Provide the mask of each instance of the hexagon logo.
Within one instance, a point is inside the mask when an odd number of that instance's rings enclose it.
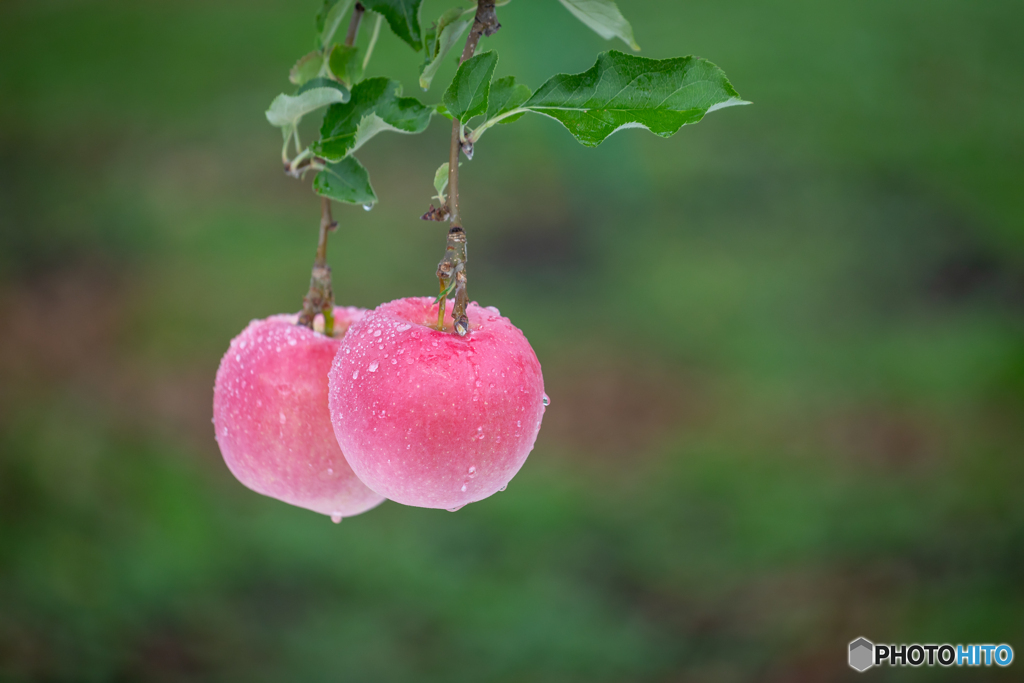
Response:
[[[873,656],[874,644],[861,636],[849,644],[849,666],[861,673],[874,665]]]

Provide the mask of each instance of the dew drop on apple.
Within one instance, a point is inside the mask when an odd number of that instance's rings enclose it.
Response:
[[[477,470],[475,466],[470,466],[468,470],[468,475],[471,479],[472,478],[476,476]]]
[[[377,371],[379,364],[377,361],[372,361],[368,367],[369,372],[373,373]]]
[[[331,516],[331,521],[336,524],[340,523],[341,522],[343,517],[341,513],[337,512],[333,512]]]
[[[545,407],[549,406],[551,402],[549,397],[545,392],[543,395],[542,402]]]
[[[464,505],[459,505],[448,509],[449,512],[456,512],[464,507]]]

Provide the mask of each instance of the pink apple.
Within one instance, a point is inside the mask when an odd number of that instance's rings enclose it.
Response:
[[[256,492],[333,517],[334,521],[369,510],[384,500],[364,485],[352,471],[334,437],[328,406],[328,371],[348,327],[366,313],[361,308],[334,308],[335,332],[333,338],[295,324],[298,315],[278,315],[254,321],[233,340],[218,369],[214,392],[214,421],[216,438],[227,466],[239,481]]]
[[[451,332],[449,315],[445,332],[435,329],[439,306],[429,298],[408,298],[384,304],[355,323],[342,341],[330,371],[330,410],[337,440],[359,478],[377,493],[402,504],[453,510],[501,491],[524,463],[534,445],[547,401],[539,362],[524,334],[494,308],[468,305],[469,331],[464,337]]]

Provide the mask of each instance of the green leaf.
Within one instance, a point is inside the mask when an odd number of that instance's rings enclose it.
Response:
[[[330,161],[338,161],[360,148],[365,142],[380,132],[389,131],[414,134],[425,130],[434,110],[411,97],[401,97],[401,83],[381,76],[359,82],[352,89],[351,98],[347,103],[332,105],[325,114],[321,129],[321,140],[312,144],[310,148],[314,154]]]
[[[425,45],[427,49],[426,61],[421,67],[419,82],[420,87],[424,90],[428,90],[434,77],[441,66],[444,59],[455,45],[464,32],[471,26],[474,20],[475,9],[465,10],[458,8],[453,8],[444,13],[439,19],[434,33],[429,33],[425,39]]]
[[[300,95],[314,88],[332,88],[343,93],[345,98],[342,102],[347,102],[350,95],[349,89],[337,81],[326,77],[317,77],[306,82],[296,93]]]
[[[314,79],[306,84],[295,97],[284,94],[279,95],[274,99],[266,113],[266,117],[271,124],[278,127],[295,127],[303,116],[321,107],[328,105],[347,102],[350,96],[349,91],[339,84],[329,81],[330,85],[315,83],[321,80],[327,81],[329,79]],[[311,83],[316,86],[310,88]]]
[[[621,128],[644,127],[663,137],[670,137],[682,126],[700,121],[706,113],[725,107],[749,103],[742,100],[719,68],[710,62],[693,56],[661,60],[649,59],[612,51],[600,54],[594,66],[585,72],[573,75],[560,74],[550,78],[522,107],[557,119],[585,146],[595,146]]]
[[[475,56],[461,64],[451,84],[442,97],[443,102],[449,112],[463,123],[475,116],[484,114],[487,109],[490,83],[497,61],[497,54],[492,50]]]
[[[363,0],[362,3],[366,9],[374,11],[383,15],[394,33],[415,50],[420,50],[423,42],[419,20],[420,8],[423,0]]]
[[[632,28],[628,21],[624,18],[613,0],[560,0],[563,5],[575,16],[604,39],[618,38],[622,40],[634,50],[639,51],[640,47],[635,41]]]
[[[435,173],[434,181],[434,185],[439,197],[444,197],[444,192],[448,184],[449,172],[449,162],[445,162],[439,167]]]
[[[302,85],[311,79],[318,76],[322,67],[324,60],[323,55],[318,51],[313,51],[299,59],[293,66],[289,73],[289,80],[296,85]]]
[[[313,182],[313,189],[318,194],[337,201],[367,206],[371,206],[376,203],[378,199],[370,183],[367,171],[355,157],[349,156],[338,162],[327,164],[325,168],[318,173]]]
[[[330,70],[338,79],[350,86],[359,81],[362,75],[362,68],[361,61],[358,56],[358,48],[337,44],[332,48],[328,62]]]
[[[352,3],[352,0],[324,0],[323,6],[317,16],[316,21],[316,26],[321,47],[329,46],[334,35]]]
[[[516,83],[514,77],[510,76],[492,81],[486,115],[486,119],[490,120],[519,107],[531,97],[531,92],[528,86]],[[525,112],[504,118],[500,123],[509,123],[521,117]]]

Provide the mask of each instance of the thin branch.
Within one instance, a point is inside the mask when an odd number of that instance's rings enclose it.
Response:
[[[363,15],[365,11],[365,7],[360,2],[356,2],[354,8],[344,43],[346,46],[351,47],[355,44],[355,42]]]

